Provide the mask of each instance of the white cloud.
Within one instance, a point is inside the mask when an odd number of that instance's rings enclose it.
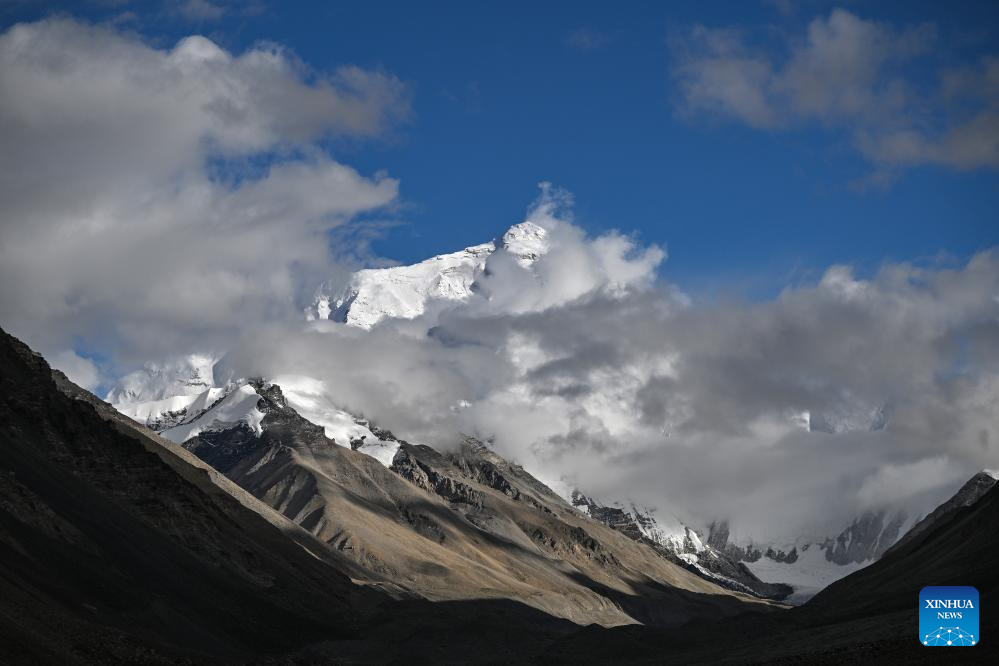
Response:
[[[101,375],[95,364],[90,360],[80,356],[71,350],[64,350],[50,355],[47,360],[51,366],[61,371],[72,381],[84,389],[93,390],[101,383]]]
[[[497,450],[557,486],[582,488],[598,497],[634,500],[669,509],[699,524],[729,518],[736,532],[760,538],[791,539],[813,529],[819,534],[840,529],[861,511],[897,502],[920,508],[945,497],[961,477],[999,464],[994,406],[999,397],[999,255],[984,253],[959,266],[885,265],[873,278],[859,278],[849,266],[833,266],[815,285],[790,288],[770,302],[697,303],[652,280],[662,253],[616,234],[591,239],[571,223],[569,196],[550,189],[528,216],[552,230],[553,248],[529,271],[498,254],[481,291],[467,303],[411,321],[386,321],[366,333],[326,321],[249,332],[222,364],[234,375],[296,373],[326,378],[336,401],[411,440],[443,445],[463,431],[492,441]],[[807,411],[823,422],[822,432],[802,430],[798,416]],[[886,413],[888,427],[870,429]]]
[[[950,459],[944,456],[936,456],[898,465],[888,464],[877,470],[864,480],[856,495],[863,505],[875,508],[893,504],[924,492],[932,490],[944,484],[955,485],[967,480],[963,470]]]
[[[696,26],[682,39],[674,40],[673,74],[680,93],[679,112],[690,117],[706,111],[762,129],[777,130],[811,124],[844,130],[862,155],[883,170],[932,163],[962,169],[999,166],[999,90],[996,58],[986,58],[980,66],[951,71],[937,69],[941,83],[927,86],[910,66],[917,58],[932,62],[938,55],[935,26],[929,23],[903,29],[861,18],[843,9],[834,9],[829,16],[811,20],[804,35],[780,36],[771,30],[762,47],[743,30]]]
[[[571,223],[572,195],[543,182],[540,196],[529,209],[527,219],[545,228],[550,248],[529,268],[522,266],[513,258],[501,252],[489,258],[487,273],[479,282],[481,298],[474,299],[468,308],[479,312],[520,313],[543,310],[599,293],[616,294],[651,286],[655,279],[657,269],[665,257],[665,252],[656,245],[640,249],[634,239],[614,232],[590,240],[581,229]]]
[[[391,128],[408,110],[406,86],[392,76],[348,66],[329,74],[313,71],[275,44],[260,46],[232,55],[204,37],[190,36],[168,49],[155,48],[132,35],[63,18],[15,26],[0,36],[0,274],[0,312],[4,325],[44,350],[64,348],[76,337],[133,360],[157,352],[218,345],[242,327],[300,310],[299,298],[332,270],[326,231],[361,214],[389,206],[397,196],[398,182],[383,175],[365,176],[331,158],[318,142],[339,136],[376,137]]]

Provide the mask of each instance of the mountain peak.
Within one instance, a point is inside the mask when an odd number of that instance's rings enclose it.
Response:
[[[547,229],[528,220],[512,226],[494,241],[469,247],[456,252],[438,255],[414,264],[384,268],[363,269],[356,272],[338,293],[320,289],[312,306],[305,311],[308,319],[328,319],[367,330],[385,318],[413,319],[423,314],[435,303],[462,302],[470,298],[490,256],[500,250],[507,252],[523,267],[528,268],[550,248]]]
[[[512,226],[504,233],[496,244],[498,249],[502,248],[516,256],[519,263],[526,267],[535,261],[550,248],[547,229],[528,220]]]

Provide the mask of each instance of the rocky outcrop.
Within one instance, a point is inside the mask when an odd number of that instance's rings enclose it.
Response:
[[[715,551],[726,553],[731,560],[742,562],[755,562],[764,556],[777,562],[792,563],[798,560],[798,551],[796,546],[786,550],[770,546],[762,547],[751,543],[744,545],[738,545],[729,541],[729,524],[725,521],[716,521],[709,526],[709,532],[707,542]]]
[[[391,469],[417,486],[443,499],[450,504],[459,504],[478,509],[482,508],[484,496],[466,483],[441,473],[429,465],[423,463],[415,456],[411,454],[414,447],[410,446],[405,446],[400,448],[395,457]]]

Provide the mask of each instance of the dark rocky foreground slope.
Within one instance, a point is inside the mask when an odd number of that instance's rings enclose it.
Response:
[[[150,646],[159,654],[236,654],[289,649],[306,641],[348,635],[358,611],[374,607],[381,595],[357,585],[322,558],[310,555],[284,525],[272,523],[217,485],[209,473],[125,424],[101,415],[91,403],[59,393],[43,358],[0,331],[0,615],[0,660],[12,663],[59,663],[156,660]]]

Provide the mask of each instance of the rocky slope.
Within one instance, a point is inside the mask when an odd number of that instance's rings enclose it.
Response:
[[[764,598],[782,600],[788,597],[794,590],[786,584],[763,582],[741,561],[748,558],[746,552],[732,547],[722,540],[719,547],[703,542],[697,531],[675,519],[670,521],[668,526],[657,519],[650,510],[631,504],[629,509],[605,506],[575,490],[572,495],[572,504],[591,517],[637,541],[648,544],[670,560],[685,568],[726,588]]]
[[[327,437],[325,429],[306,420],[290,406],[279,385],[258,380],[225,390],[225,396],[203,414],[163,432],[233,481],[372,574],[428,599],[506,598],[521,601],[556,616],[579,622],[611,625],[634,622],[675,623],[703,614],[723,614],[744,610],[745,604],[728,591],[683,569],[650,548],[581,515],[522,469],[508,463],[472,439],[450,454],[396,440],[390,433],[378,431],[381,441],[391,441],[398,447],[390,465]]]
[[[830,536],[803,538],[780,544],[751,541],[734,542],[729,537],[729,526],[721,521],[699,530],[666,513],[628,503],[607,505],[578,492],[568,499],[577,509],[589,517],[657,550],[662,556],[681,567],[727,589],[766,598],[802,603],[831,582],[877,560],[916,519],[903,510],[867,511]],[[146,402],[134,402],[115,405],[121,412],[165,434],[177,442],[183,442],[197,431],[234,425],[244,416],[241,401],[257,401],[253,387],[234,385],[207,388],[195,395],[179,395]],[[314,425],[321,425],[327,438],[373,457],[389,468],[400,445],[395,439],[333,405],[319,379],[295,375],[284,375],[273,378],[282,387],[285,403]],[[262,414],[246,415],[246,427],[258,428]],[[841,419],[839,430],[847,429],[849,424]],[[143,383],[132,377],[131,385],[138,386]],[[190,387],[198,382],[179,382]],[[873,426],[862,420],[865,428]]]

